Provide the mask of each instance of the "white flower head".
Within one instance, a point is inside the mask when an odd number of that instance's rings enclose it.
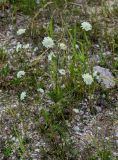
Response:
[[[38,51],[38,47],[35,47],[33,51],[35,52]]]
[[[22,44],[19,42],[18,41],[16,48],[17,53],[22,47]]]
[[[79,113],[79,109],[74,108],[73,111],[73,112],[78,113]]]
[[[25,75],[25,71],[19,71],[17,74],[17,78],[20,78],[24,76]]]
[[[24,90],[20,95],[20,99],[21,101],[25,99],[26,97],[26,92]]]
[[[36,4],[40,4],[40,0],[36,0]]]
[[[93,77],[97,78],[96,77],[98,76],[98,72],[96,71],[93,72]]]
[[[93,80],[92,76],[88,73],[84,74],[83,73],[82,77],[84,81],[86,84],[87,85],[91,85],[93,81]]]
[[[97,71],[93,71],[93,76],[98,82],[100,78],[98,71],[97,73]]]
[[[52,50],[48,56],[48,60],[51,61],[53,57],[55,57],[54,51],[53,53]]]
[[[81,24],[81,28],[86,31],[92,30],[92,25],[88,22],[82,22]]]
[[[26,29],[20,29],[17,31],[17,35],[21,35],[25,33]]]
[[[62,75],[65,75],[66,73],[64,69],[59,69],[59,73]]]
[[[47,48],[53,48],[54,47],[54,43],[53,39],[49,37],[45,37],[42,42],[43,46]]]
[[[30,46],[30,44],[24,44],[23,47],[24,49],[28,49]]]
[[[76,133],[79,133],[80,129],[80,127],[78,126],[74,126],[73,128]]]
[[[59,43],[59,46],[61,50],[66,50],[67,48],[67,46],[63,43]]]
[[[79,49],[79,45],[77,43],[75,46],[76,49]]]
[[[37,91],[43,94],[44,94],[44,89],[40,88],[38,88]]]

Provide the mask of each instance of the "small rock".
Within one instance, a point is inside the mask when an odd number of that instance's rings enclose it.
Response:
[[[114,76],[113,78],[113,76],[109,69],[104,68],[99,66],[96,66],[92,68],[94,69],[92,70],[97,71],[98,75],[99,73],[99,78],[96,80],[108,89],[109,88],[111,88],[115,86]]]

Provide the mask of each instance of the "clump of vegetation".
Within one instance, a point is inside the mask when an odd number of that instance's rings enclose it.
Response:
[[[0,122],[0,134],[5,138],[1,139],[2,145],[0,155],[3,159],[7,158],[24,159],[39,159],[43,160],[47,159],[60,160],[117,160],[116,154],[114,155],[116,149],[115,132],[109,127],[116,125],[117,117],[111,113],[116,113],[117,109],[117,79],[118,57],[117,52],[118,48],[117,44],[118,38],[115,25],[111,24],[112,18],[116,16],[116,7],[113,6],[109,7],[106,1],[86,1],[86,4],[80,3],[73,0],[54,0],[50,1],[44,0],[10,0],[0,4],[3,5],[8,4],[9,12],[13,16],[9,17],[13,26],[12,36],[15,37],[15,46],[10,51],[8,41],[6,46],[9,50],[0,49],[0,73],[1,81],[0,83],[2,91],[7,91],[10,97],[15,96],[9,101],[7,108],[0,112],[1,121]],[[29,22],[25,25],[21,23],[24,16]],[[99,119],[99,123],[105,124],[101,126],[93,124]],[[21,22],[18,21],[19,14],[21,14]],[[2,101],[3,105],[7,102],[7,97],[5,101]],[[13,106],[10,102],[16,101]],[[99,7],[98,11],[95,7]]]
[[[7,58],[7,53],[5,49],[4,48],[0,48],[0,58],[1,62],[5,62]]]

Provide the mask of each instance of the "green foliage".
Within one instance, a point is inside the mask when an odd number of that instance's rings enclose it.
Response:
[[[114,50],[117,54],[118,56],[118,32],[116,32],[114,36]]]
[[[68,4],[68,2],[72,2],[74,0],[53,0],[56,6],[60,7],[64,7],[64,4]]]
[[[99,160],[97,159],[104,160],[112,160],[113,158],[110,150],[102,150],[98,152],[97,155],[90,158],[88,159],[91,160]]]
[[[0,3],[5,3],[9,0],[0,0]]]
[[[6,62],[7,58],[7,53],[2,49],[0,49],[0,60],[2,64],[0,75],[5,80],[8,78],[8,82],[5,81],[5,85],[8,83],[13,90],[15,94],[19,95],[23,90],[28,92],[27,95],[28,96],[27,101],[20,101],[16,113],[10,108],[7,116],[11,115],[13,121],[12,128],[10,125],[11,134],[17,138],[20,146],[16,150],[18,156],[22,159],[28,159],[24,157],[29,151],[25,146],[33,141],[27,138],[22,137],[21,129],[19,129],[17,123],[22,122],[24,129],[27,134],[28,122],[30,121],[33,127],[31,132],[35,132],[41,135],[46,144],[46,148],[42,146],[41,155],[42,153],[42,159],[65,160],[78,160],[79,154],[79,149],[75,145],[71,138],[71,133],[72,126],[69,126],[74,119],[73,116],[77,113],[73,113],[73,108],[83,107],[86,102],[87,107],[87,115],[90,113],[89,108],[94,114],[94,106],[96,106],[97,100],[94,100],[94,94],[96,99],[101,98],[103,94],[102,89],[96,82],[98,81],[93,76],[93,67],[99,62],[89,62],[94,55],[99,55],[100,60],[99,64],[105,67],[109,65],[114,57],[111,55],[109,59],[104,56],[102,51],[110,48],[117,58],[118,50],[118,33],[111,35],[106,33],[107,28],[99,26],[99,20],[95,17],[85,13],[85,9],[80,7],[86,7],[86,3],[84,6],[78,7],[78,4],[69,2],[75,2],[72,0],[41,0],[39,5],[37,5],[35,0],[8,0],[12,5],[12,10],[13,18],[20,12],[31,15],[30,23],[31,31],[28,27],[26,34],[24,36],[19,36],[19,40],[26,42],[30,40],[38,49],[37,53],[32,52],[33,58],[26,54],[29,50],[25,49],[21,49],[19,52],[15,52],[11,55],[14,61],[10,62],[13,69],[12,71]],[[90,157],[86,157],[87,160],[112,160],[112,156],[111,151],[106,149],[98,151],[95,145],[95,156],[94,154]],[[48,36],[52,38],[55,44],[54,48],[45,48],[42,44],[42,39]],[[82,21],[88,21],[92,22],[92,31],[85,31],[80,27]],[[82,76],[85,73],[90,73],[94,81],[91,86],[85,83]],[[12,147],[6,146],[3,149],[3,153],[5,157],[10,157],[12,153]],[[109,9],[104,7],[99,11],[102,11],[103,20],[110,15]],[[17,72],[20,70],[24,70],[26,74],[22,78],[17,78]],[[95,4],[101,4],[101,1],[93,1],[88,0],[87,3],[89,6]],[[115,61],[112,68],[115,74],[118,67],[117,61]],[[59,45],[59,43],[64,43],[67,48],[63,50]],[[49,53],[54,53],[53,57],[49,61]],[[58,70],[62,69],[66,72],[62,75]],[[35,106],[39,106],[40,104],[43,109],[37,108],[35,111]],[[105,90],[108,94],[112,93],[112,89],[110,90]],[[36,63],[33,63],[34,58],[36,58]],[[40,87],[44,90],[41,93]],[[23,123],[27,123],[25,128]],[[16,115],[19,116],[17,121]],[[43,24],[45,20],[47,24]],[[99,49],[95,46],[99,45]],[[23,111],[21,109],[23,103]],[[34,106],[30,109],[30,105]],[[60,29],[58,31],[57,25]],[[9,77],[11,78],[9,83]],[[38,87],[40,91],[37,91]],[[79,116],[81,122],[81,115],[80,117]]]
[[[55,105],[50,107],[50,111],[49,112],[42,109],[41,114],[40,116],[44,118],[44,122],[40,124],[40,131],[42,135],[46,138],[46,140],[50,147],[49,148],[50,151],[47,152],[46,149],[43,149],[41,153],[42,153],[42,157],[45,157],[46,155],[52,159],[56,159],[55,158],[59,160],[62,159],[68,159],[68,158],[76,160],[77,158],[78,153],[76,149],[73,148],[73,142],[69,139],[70,136],[68,132],[68,128],[65,122],[64,108],[60,105]]]
[[[98,157],[102,158],[100,159],[103,160],[112,160],[111,153],[111,152],[107,150],[103,150],[98,153]]]
[[[18,10],[19,10],[25,14],[31,15],[33,12],[34,10],[35,12],[36,6],[36,1],[34,0],[12,0],[9,2],[13,4],[13,5],[17,6]]]
[[[54,102],[57,102],[63,98],[63,90],[60,88],[58,87],[49,92],[49,94],[48,94]]]
[[[53,19],[51,19],[48,27],[48,35],[49,37],[53,37],[54,33],[54,24]]]
[[[5,62],[7,58],[7,52],[4,50],[6,49],[0,48],[0,60],[1,62]]]
[[[5,64],[1,70],[0,71],[0,75],[3,76],[7,76],[8,75],[10,71],[9,64]]]
[[[11,156],[12,152],[12,148],[9,146],[4,148],[3,147],[2,151],[5,157],[7,158]]]

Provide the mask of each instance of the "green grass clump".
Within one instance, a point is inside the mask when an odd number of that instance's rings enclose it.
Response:
[[[11,156],[12,152],[12,148],[11,147],[7,147],[2,149],[4,150],[2,151],[5,157],[7,158]]]
[[[101,142],[101,149],[97,139],[96,143],[93,142],[97,136],[93,135],[93,140],[90,145],[86,144],[81,151],[77,141],[81,140],[81,134],[77,137],[73,128],[75,123],[85,123],[84,126],[88,125],[88,121],[98,114],[102,114],[101,111],[97,111],[96,106],[105,112],[110,104],[111,111],[113,108],[112,104],[116,105],[115,102],[117,98],[115,87],[107,89],[98,79],[100,78],[97,72],[95,76],[94,66],[98,65],[102,67],[110,69],[114,76],[114,80],[116,81],[118,64],[117,62],[118,44],[118,33],[114,31],[117,29],[116,26],[112,29],[110,22],[112,15],[116,13],[110,11],[108,5],[105,5],[105,1],[93,1],[88,0],[85,4],[81,3],[81,5],[73,0],[55,0],[49,1],[45,0],[41,0],[38,6],[35,0],[11,0],[10,2],[12,10],[12,16],[11,20],[14,16],[16,21],[15,25],[17,25],[17,14],[22,13],[30,15],[30,23],[26,27],[26,32],[22,34],[13,33],[20,42],[25,43],[31,43],[31,48],[23,48],[24,44],[23,43],[18,51],[16,48],[12,54],[6,52],[2,49],[0,49],[0,72],[1,82],[0,82],[2,90],[10,91],[10,96],[14,95],[17,99],[17,103],[16,107],[11,105],[4,112],[3,122],[0,123],[1,131],[6,125],[10,134],[11,134],[18,143],[14,148],[15,142],[9,143],[3,147],[2,152],[5,158],[11,157],[15,155],[17,159],[30,159],[35,147],[35,138],[39,137],[45,142],[45,146],[37,146],[40,151],[41,159],[44,160],[99,160],[113,160],[112,148],[104,148],[104,142]],[[99,60],[94,60],[92,59],[98,55]],[[104,117],[104,112],[102,117],[100,118],[102,124]],[[109,50],[110,55],[103,55]],[[97,6],[101,8],[97,11],[95,10]],[[39,48],[34,52],[34,47]],[[21,74],[19,77],[18,74],[21,70]],[[83,116],[79,113],[83,111]],[[37,137],[33,138],[34,134]]]
[[[5,49],[1,48],[0,49],[0,60],[1,62],[5,62],[7,59],[7,53]]]
[[[17,7],[17,10],[19,10],[25,14],[31,15],[35,10],[36,8],[36,1],[34,0],[11,0],[10,3]]]

